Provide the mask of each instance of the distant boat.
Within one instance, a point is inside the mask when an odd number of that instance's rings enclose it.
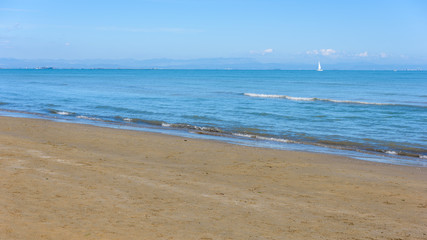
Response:
[[[317,71],[323,71],[322,67],[321,69],[320,61],[319,60],[318,65]]]
[[[53,67],[36,67],[35,69],[41,70],[40,69],[44,70],[48,69],[50,69],[48,70],[53,69]]]

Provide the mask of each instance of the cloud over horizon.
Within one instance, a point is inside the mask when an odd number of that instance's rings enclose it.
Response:
[[[264,55],[270,53],[274,52],[273,51],[273,49],[271,48],[267,48],[269,49],[265,49],[262,54]]]
[[[264,55],[268,54],[273,53],[273,49],[272,48],[268,48],[266,49],[261,51],[257,51],[253,50],[249,51],[250,54],[257,54]]]
[[[367,51],[357,54],[356,55],[356,56],[363,57],[367,57],[368,56],[368,52]]]
[[[316,55],[329,56],[335,54],[337,51],[333,49],[322,49],[318,50],[315,50],[307,51],[306,54],[311,55]]]

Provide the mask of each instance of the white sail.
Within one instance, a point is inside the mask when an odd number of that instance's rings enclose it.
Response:
[[[321,69],[320,60],[318,63],[318,67],[317,71],[323,71],[322,67]]]

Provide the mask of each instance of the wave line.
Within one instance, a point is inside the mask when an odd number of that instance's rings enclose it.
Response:
[[[264,98],[277,98],[290,100],[295,101],[319,101],[323,102],[344,103],[353,104],[374,105],[381,105],[400,106],[404,106],[417,107],[426,108],[427,106],[407,105],[399,104],[385,103],[365,102],[361,101],[343,100],[326,99],[322,98],[318,98],[300,97],[294,97],[286,95],[281,95],[265,94],[247,93],[243,93],[243,95],[251,97]]]

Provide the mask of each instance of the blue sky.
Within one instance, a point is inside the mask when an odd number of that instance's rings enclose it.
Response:
[[[132,1],[128,0],[116,1],[81,0],[65,1],[41,1],[0,0],[0,58],[41,59],[120,59],[127,58],[140,59],[163,58],[183,59],[204,58],[254,58],[260,61],[271,62],[299,62],[304,63],[318,60],[333,62],[357,62],[390,63],[408,62],[419,64],[427,64],[427,1],[421,0],[379,1],[349,0],[298,1],[260,0],[146,0]]]

